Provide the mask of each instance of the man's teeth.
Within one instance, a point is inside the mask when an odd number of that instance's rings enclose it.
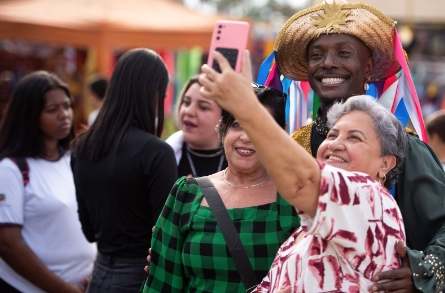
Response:
[[[239,149],[238,150],[239,152],[249,154],[255,152],[253,150]]]
[[[330,156],[329,159],[332,160],[333,160],[344,163],[345,162],[347,162],[341,158],[340,158],[336,156]]]
[[[342,78],[324,78],[321,80],[323,84],[337,84],[341,83],[346,79]]]

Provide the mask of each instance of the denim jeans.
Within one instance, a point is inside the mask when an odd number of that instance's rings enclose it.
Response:
[[[146,257],[136,258],[130,258],[108,255],[104,255],[99,253],[94,267],[91,280],[87,289],[87,293],[137,293],[139,290],[147,275],[144,270],[145,265],[147,265]]]

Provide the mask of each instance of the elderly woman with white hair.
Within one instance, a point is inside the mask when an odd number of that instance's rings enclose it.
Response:
[[[324,293],[339,289],[343,292],[367,292],[373,283],[371,279],[378,272],[400,268],[400,262],[395,250],[398,240],[405,240],[403,221],[396,202],[384,187],[389,188],[396,180],[407,146],[407,139],[400,121],[368,96],[356,96],[348,99],[344,104],[335,104],[328,113],[327,117],[330,130],[325,141],[320,146],[317,157],[321,169],[319,193],[307,198],[311,203],[306,206],[295,199],[294,205],[300,213],[302,224],[281,247],[266,278],[261,283],[255,292],[273,292],[288,285],[296,292],[314,292],[320,287]],[[345,172],[337,169],[347,170],[353,172]],[[322,164],[337,167],[331,168]]]
[[[372,277],[381,272],[399,268],[401,264],[397,252],[397,242],[406,240],[402,217],[396,202],[385,187],[389,187],[395,181],[407,147],[407,139],[402,125],[395,117],[367,96],[351,97],[343,104],[336,104],[329,114],[330,128],[327,138],[319,148],[316,160],[282,130],[256,100],[249,83],[251,78],[248,54],[244,56],[243,75],[235,73],[220,53],[214,52],[215,59],[219,62],[222,73],[218,73],[207,65],[203,66],[200,81],[203,86],[201,93],[204,97],[214,100],[222,107],[232,113],[251,139],[262,162],[284,199],[296,208],[301,218],[301,225],[281,247],[267,276],[256,289],[256,292],[273,292],[290,287],[293,292],[367,292],[373,284]]]

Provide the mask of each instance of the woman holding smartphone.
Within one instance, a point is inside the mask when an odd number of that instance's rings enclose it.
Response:
[[[154,230],[151,249],[151,260],[148,280],[141,289],[143,293],[180,292],[245,292],[249,286],[245,285],[230,253],[218,222],[206,198],[206,192],[192,180],[182,176],[176,182],[172,189]],[[207,177],[217,189],[227,211],[231,220],[239,233],[240,240],[252,267],[252,273],[259,282],[266,274],[278,248],[299,224],[299,219],[294,208],[284,201],[277,192],[275,185],[262,165],[250,140],[243,129],[230,113],[224,111],[218,129],[228,162],[228,167]],[[274,117],[277,124],[284,128],[285,122],[285,101],[283,92],[270,88],[259,87],[255,85],[255,92],[260,102]]]

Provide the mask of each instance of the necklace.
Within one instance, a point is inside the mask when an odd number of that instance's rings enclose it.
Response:
[[[319,111],[317,113],[315,123],[315,127],[318,133],[324,136],[326,136],[329,130],[328,126],[327,125],[327,118],[326,116],[321,114],[319,109]]]
[[[224,180],[226,184],[227,182],[227,184],[232,186],[236,188],[240,188],[245,189],[258,186],[263,184],[264,183],[265,183],[268,178],[269,175],[267,171],[267,174],[264,180],[261,182],[260,183],[249,186],[243,187],[237,186],[227,181],[226,176],[227,167],[224,171]]]
[[[187,152],[188,152],[198,157],[215,157],[222,154],[223,150],[222,148],[215,152],[216,153],[205,154],[194,151],[191,149],[190,149],[188,145],[186,146]],[[219,169],[218,171],[220,171]]]
[[[190,150],[187,145],[187,151],[186,153],[189,164],[191,168],[193,177],[200,177],[197,173],[192,158],[190,154],[191,153],[199,157],[209,157],[209,158],[217,156],[215,154],[207,155],[199,154]],[[224,156],[223,149],[222,149],[216,153],[219,155],[220,155],[220,160],[218,165],[217,172],[221,171],[224,160]]]

